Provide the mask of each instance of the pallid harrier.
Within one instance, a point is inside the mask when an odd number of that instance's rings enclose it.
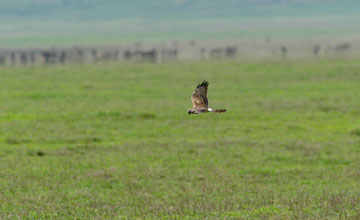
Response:
[[[192,97],[191,97],[193,105],[193,108],[189,109],[188,112],[189,116],[191,114],[197,114],[209,112],[215,112],[219,113],[226,112],[226,109],[212,109],[208,107],[207,91],[209,83],[208,82],[204,80],[201,84],[198,84],[196,88],[192,94]]]

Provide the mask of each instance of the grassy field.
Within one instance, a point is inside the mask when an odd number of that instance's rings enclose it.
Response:
[[[82,66],[55,66],[12,68],[0,67],[0,219],[239,219],[360,219],[360,64],[358,60],[349,61],[289,62],[242,62],[230,61],[154,64],[119,63]],[[187,115],[187,110],[191,105],[190,97],[195,85],[205,79],[209,81],[209,101],[212,108],[227,108],[228,112],[224,114]]]
[[[97,22],[88,21],[86,22],[57,22],[53,21],[45,22],[17,22],[13,23],[0,20],[0,37],[0,48],[9,48],[40,47],[63,46],[85,45],[132,44],[136,42],[149,43],[154,43],[179,41],[179,42],[192,40],[201,41],[220,41],[252,39],[255,40],[263,40],[267,39],[282,40],[285,45],[287,40],[314,40],[319,43],[323,43],[330,40],[335,41],[347,41],[343,39],[353,39],[350,41],[356,41],[360,35],[360,30],[357,25],[360,21],[360,16],[354,16],[350,18],[346,17],[312,17],[308,18],[296,17],[289,17],[246,19],[240,19],[232,18],[219,20],[213,19],[208,19],[192,21],[178,21],[168,20],[153,22],[140,19],[136,20],[121,20]]]

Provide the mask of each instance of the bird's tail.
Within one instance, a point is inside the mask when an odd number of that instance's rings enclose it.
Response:
[[[221,113],[225,113],[226,111],[226,109],[212,109],[211,112]]]

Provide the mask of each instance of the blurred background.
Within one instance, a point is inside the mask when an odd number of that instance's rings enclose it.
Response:
[[[359,12],[360,2],[355,0],[230,0],[226,1],[214,0],[155,0],[151,1],[137,0],[105,0],[101,1],[91,0],[2,0],[0,10],[0,65],[12,65],[51,64],[56,63],[131,60],[158,62],[169,60],[202,59],[214,59],[236,57],[247,59],[292,59],[322,57],[357,57],[360,50],[359,38],[360,34],[360,16]]]
[[[0,219],[229,219],[360,219],[360,14],[360,0],[111,0],[0,0]],[[187,109],[192,107],[190,97],[197,84],[209,80],[209,108],[227,108],[226,114],[187,115]]]

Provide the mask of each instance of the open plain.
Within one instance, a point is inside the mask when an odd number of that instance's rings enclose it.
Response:
[[[360,205],[360,64],[358,60],[307,61],[253,61],[222,60],[168,63],[117,63],[78,65],[21,67],[0,67],[0,219],[252,219],[360,219]],[[188,115],[186,111],[191,105],[190,96],[196,85],[204,79],[210,82],[208,96],[212,108],[222,107],[229,110],[224,114],[214,114]]]

